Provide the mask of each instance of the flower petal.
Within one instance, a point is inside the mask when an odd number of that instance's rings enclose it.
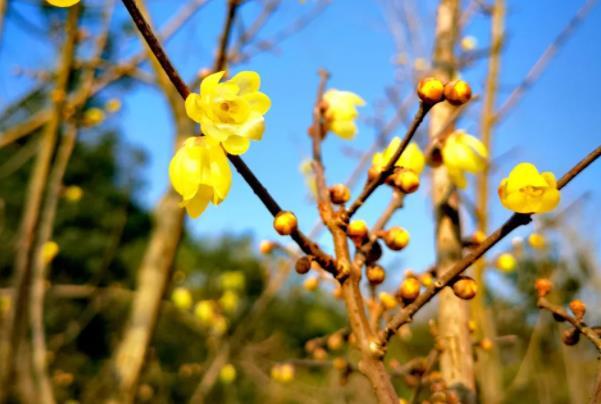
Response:
[[[213,191],[211,187],[202,185],[198,189],[197,194],[191,199],[187,201],[184,201],[184,205],[189,215],[193,218],[199,217],[206,208],[213,195]]]
[[[253,71],[241,71],[231,78],[229,81],[237,85],[239,89],[239,95],[246,95],[250,93],[257,92],[260,87],[261,81],[260,77],[258,73]]]
[[[201,105],[201,98],[198,94],[194,93],[190,93],[185,101],[185,107],[188,117],[198,123],[200,123],[202,118],[203,112]]]
[[[343,139],[350,140],[354,138],[357,132],[357,128],[355,123],[351,120],[337,121],[335,120],[330,123],[330,130],[335,133]]]
[[[247,101],[253,111],[263,115],[270,109],[271,105],[271,101],[269,97],[265,94],[261,92],[257,91],[243,95],[243,99]]]
[[[200,96],[208,95],[214,93],[220,81],[224,75],[226,71],[219,71],[221,72],[216,72],[209,75],[202,80],[200,87]]]
[[[228,153],[235,155],[240,155],[246,152],[250,145],[250,140],[245,137],[235,135],[231,135],[223,142],[223,146]]]

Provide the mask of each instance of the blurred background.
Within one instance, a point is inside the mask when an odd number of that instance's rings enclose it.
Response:
[[[229,197],[219,206],[210,206],[198,220],[183,219],[168,190],[168,166],[177,136],[191,135],[197,128],[189,122],[183,123],[172,89],[151,62],[121,2],[82,0],[80,15],[36,0],[0,0],[0,315],[13,323],[11,344],[17,382],[1,396],[11,402],[37,402],[32,392],[40,377],[38,337],[42,337],[49,384],[56,402],[93,402],[113,396],[115,373],[128,397],[138,402],[290,402],[315,403],[372,402],[371,387],[352,365],[355,353],[347,347],[346,315],[334,281],[324,275],[299,275],[294,272],[295,247],[275,237],[270,214],[236,173]],[[309,128],[321,67],[331,72],[330,87],[356,92],[368,102],[360,111],[358,136],[351,143],[331,135],[323,145],[329,183],[349,182],[355,196],[364,182],[372,153],[385,147],[393,136],[402,136],[417,107],[415,83],[431,71],[437,0],[245,0],[238,7],[227,54],[229,71],[256,70],[262,77],[261,89],[273,100],[263,141],[255,143],[243,158],[279,202],[297,215],[301,228],[326,248],[332,248],[328,233],[319,228],[312,187],[312,175],[305,162],[311,156]],[[600,72],[601,8],[593,1],[505,1],[501,47],[492,47],[491,22],[495,1],[463,0],[456,54],[459,75],[473,86],[475,97],[457,124],[478,138],[482,132],[483,105],[491,57],[498,56],[497,117],[491,135],[491,161],[487,215],[492,230],[509,216],[496,197],[496,186],[515,164],[525,160],[560,176],[600,142]],[[536,277],[549,276],[554,282],[553,300],[561,305],[577,297],[588,303],[587,322],[599,325],[599,220],[601,164],[593,165],[563,191],[561,207],[504,240],[487,255],[484,293],[474,311],[486,310],[487,327],[475,315],[473,335],[477,359],[485,364],[478,381],[489,387],[481,402],[586,403],[597,368],[595,352],[587,340],[570,347],[560,342],[561,325],[537,310],[532,285]],[[198,84],[198,76],[213,65],[229,4],[222,0],[149,0],[143,3],[174,64],[188,82]],[[435,259],[431,198],[427,173],[419,190],[392,221],[410,230],[411,244],[401,253],[386,252],[382,261],[389,274],[382,290],[393,292],[408,270],[418,274],[430,269]],[[434,302],[394,339],[386,360],[400,396],[418,402],[428,397],[427,381],[406,364],[418,357],[426,361],[435,343],[428,320],[436,315]],[[478,188],[474,181],[462,192],[464,233],[469,236],[479,227],[474,210]],[[391,192],[381,188],[359,215],[370,224],[377,219]],[[508,252],[517,260],[516,267],[497,269],[497,256]],[[45,145],[53,149],[44,178],[40,176]],[[130,361],[140,367],[126,372],[132,347],[145,347]],[[420,129],[415,141],[425,148],[429,136]],[[35,177],[44,179],[36,208]],[[528,239],[533,231],[545,237],[543,245]],[[260,245],[262,239],[281,243]]]

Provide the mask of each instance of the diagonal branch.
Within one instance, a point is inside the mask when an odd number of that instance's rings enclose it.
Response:
[[[399,327],[411,321],[413,317],[416,313],[445,287],[451,284],[454,279],[472,265],[490,249],[507,235],[519,226],[529,224],[532,219],[532,214],[525,214],[515,213],[500,227],[494,232],[471,253],[458,261],[451,267],[431,286],[423,293],[411,304],[403,308],[395,315],[381,332],[378,341],[381,346],[385,346]],[[573,167],[559,179],[557,186],[560,191],[563,188],[581,172],[596,160],[601,154],[601,145],[590,153]]]

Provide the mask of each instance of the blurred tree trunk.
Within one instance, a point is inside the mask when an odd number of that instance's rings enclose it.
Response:
[[[113,356],[111,366],[111,375],[116,385],[112,391],[110,400],[125,403],[133,402],[144,364],[160,313],[161,302],[169,283],[178,245],[183,231],[184,211],[180,205],[180,198],[169,185],[169,190],[164,194],[155,211],[155,223],[141,264],[138,270],[138,284],[130,313],[127,327]],[[149,55],[159,86],[166,97],[174,120],[176,137],[175,146],[177,147],[185,137],[194,134],[194,122],[188,118],[180,96],[150,51]],[[139,8],[148,16],[142,1],[138,1]]]
[[[31,267],[33,259],[35,236],[39,221],[40,209],[51,164],[54,155],[63,114],[70,75],[72,69],[77,38],[77,28],[81,6],[77,5],[70,8],[66,25],[66,36],[59,61],[56,77],[56,83],[53,93],[53,115],[43,131],[38,153],[30,177],[15,253],[15,260],[13,278],[13,292],[10,310],[5,321],[0,342],[0,403],[7,396],[10,384],[10,380],[15,370],[15,355],[20,352],[19,346],[27,335],[27,324],[30,293]],[[37,392],[39,402],[46,403],[53,402],[51,390],[45,389]]]
[[[484,102],[481,121],[481,139],[491,155],[491,139],[494,126],[495,104],[500,66],[500,57],[504,34],[505,0],[496,0],[492,12],[491,35],[491,52],[489,63],[484,96]],[[489,404],[500,403],[502,395],[499,350],[496,343],[489,352],[480,352],[478,356],[477,371],[479,386],[483,402]],[[485,260],[480,260],[476,266],[475,274],[479,292],[474,300],[474,316],[479,326],[479,337],[484,337],[492,339],[496,338],[496,326],[494,316],[484,299],[486,287],[484,280],[484,274],[486,267]],[[487,165],[484,170],[477,178],[477,199],[478,227],[481,232],[488,233],[488,206],[490,166]]]
[[[469,315],[467,303],[455,296],[451,288],[447,287],[440,292],[438,324],[439,339],[443,347],[440,359],[440,365],[443,378],[448,388],[453,390],[459,395],[462,403],[470,403],[475,401],[475,390],[472,349],[468,326]],[[453,263],[462,257],[461,228],[459,210],[459,196],[444,166],[433,169],[433,197],[436,226],[437,271],[439,275],[445,272]],[[459,0],[441,0],[437,9],[435,46],[433,59],[436,76],[444,82],[453,79],[455,74],[455,65],[454,48],[457,40],[459,21]],[[452,131],[455,126],[450,122],[455,107],[448,103],[441,103],[432,108],[430,122],[430,136],[433,138],[441,134],[441,130]]]

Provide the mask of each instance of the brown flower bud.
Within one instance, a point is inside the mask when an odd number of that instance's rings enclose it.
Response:
[[[329,188],[330,199],[332,203],[336,204],[341,205],[349,201],[350,197],[350,190],[346,185],[342,184],[337,184]]]
[[[388,248],[392,250],[397,251],[401,250],[407,246],[410,240],[409,233],[405,229],[401,227],[396,226],[389,229],[384,235],[384,241]]]
[[[280,211],[276,216],[274,220],[274,228],[279,234],[284,236],[289,235],[296,231],[298,223],[296,217],[293,212],[287,211]]]
[[[382,283],[385,279],[386,274],[384,270],[381,266],[377,265],[372,265],[367,268],[366,271],[367,278],[371,285],[378,285]]]
[[[567,346],[571,346],[576,345],[579,341],[580,337],[580,333],[577,329],[573,328],[570,328],[563,331],[561,337],[562,342]]]
[[[433,105],[444,100],[444,85],[440,80],[433,77],[426,77],[419,81],[417,88],[417,92],[418,96],[424,104]]]
[[[544,278],[540,278],[535,281],[535,288],[537,292],[537,296],[540,298],[545,296],[549,294],[552,288],[552,282],[548,279]]]
[[[569,304],[569,307],[572,312],[574,315],[578,320],[582,320],[586,312],[586,306],[581,300],[575,299],[576,300],[572,300]]]
[[[453,105],[457,106],[467,103],[471,98],[472,92],[471,88],[468,83],[462,80],[455,80],[448,83],[444,86],[444,96],[448,102]]]
[[[462,277],[455,282],[452,287],[455,294],[458,297],[465,300],[469,300],[476,296],[478,288],[477,284],[475,280],[469,277]]]
[[[342,348],[342,347],[344,343],[344,339],[341,333],[337,332],[332,334],[327,338],[327,345],[329,350],[332,351],[336,351]]]
[[[381,245],[377,241],[372,244],[372,245],[366,257],[366,263],[370,264],[371,263],[375,262],[381,258],[383,252],[382,249]]]
[[[398,170],[393,176],[393,182],[395,187],[405,194],[409,194],[417,191],[420,184],[420,180],[418,175],[414,171],[410,170]]]
[[[479,345],[481,349],[488,352],[492,350],[494,344],[492,340],[490,338],[486,337],[480,341]]]
[[[304,256],[302,257],[301,257],[297,260],[295,265],[295,269],[298,274],[305,274],[309,272],[312,266],[312,258],[309,256]]]
[[[402,283],[400,287],[400,294],[401,298],[406,305],[414,301],[419,295],[421,286],[419,281],[414,277],[410,277],[405,279]]]
[[[371,166],[368,171],[368,181],[373,181],[380,173],[380,172],[376,167],[372,166]]]

